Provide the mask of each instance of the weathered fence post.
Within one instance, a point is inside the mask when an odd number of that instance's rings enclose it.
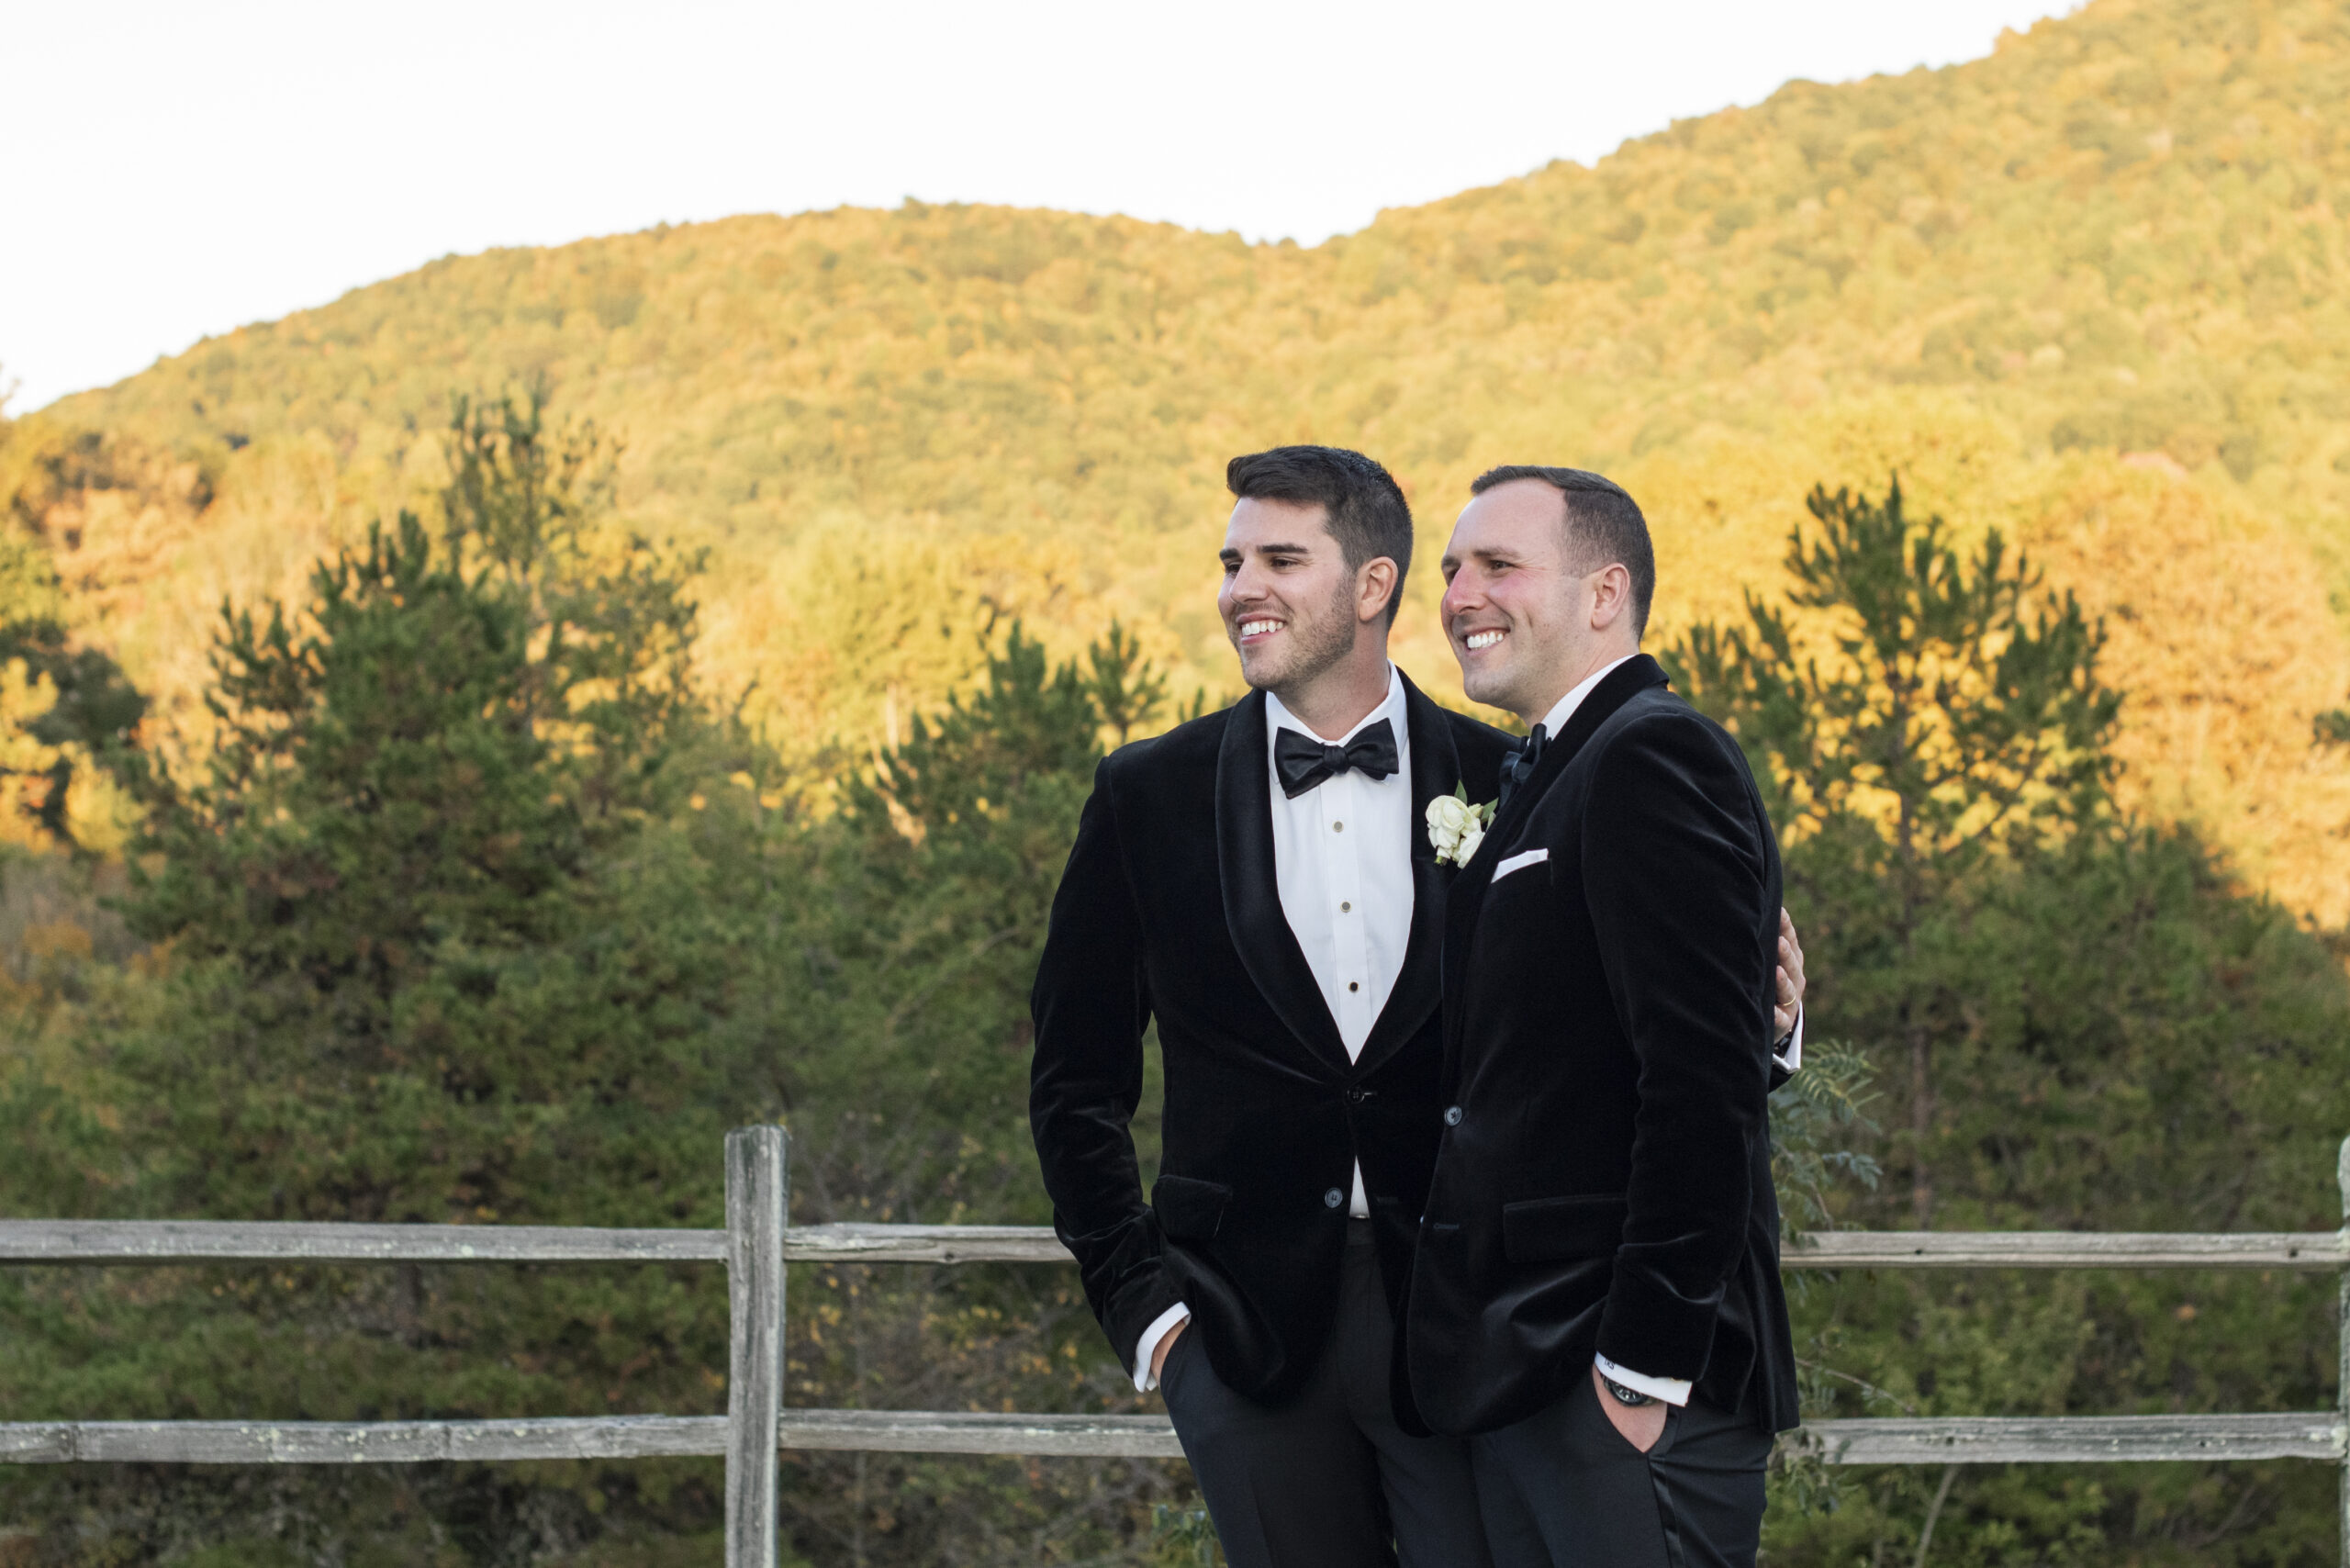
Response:
[[[786,1131],[772,1126],[736,1129],[726,1139],[726,1193],[731,1348],[726,1465],[726,1568],[775,1568],[778,1560],[777,1522],[778,1428],[783,1389],[784,1233],[788,1212]]]
[[[2339,1295],[2340,1362],[2337,1393],[2337,1406],[2342,1424],[2341,1436],[2344,1445],[2340,1480],[2340,1552],[2343,1568],[2350,1568],[2350,1256],[2345,1258]],[[2343,1206],[2344,1249],[2350,1249],[2350,1137],[2345,1137],[2339,1151],[2337,1171]]]

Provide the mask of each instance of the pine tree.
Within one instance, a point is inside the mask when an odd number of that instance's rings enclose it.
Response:
[[[1786,608],[1747,593],[1747,626],[1698,626],[1664,655],[1678,689],[1737,734],[1772,791],[1773,816],[1789,844],[1818,839],[1829,861],[1844,858],[1877,890],[1883,939],[1905,974],[1915,974],[1919,931],[1984,858],[2009,846],[2063,838],[2106,820],[2111,764],[2107,748],[2121,700],[2099,680],[2103,629],[2087,622],[2074,597],[2042,594],[2040,575],[1993,530],[1964,558],[1940,517],[1911,518],[1896,476],[1883,502],[1817,486],[1806,504],[1819,531],[1814,539],[1799,525],[1788,538]],[[1955,1000],[1948,994],[1900,1000],[1900,1044],[1908,1062],[1912,1211],[1919,1226],[1930,1224],[1934,1194],[1926,1153],[1935,1115],[1930,1040]]]

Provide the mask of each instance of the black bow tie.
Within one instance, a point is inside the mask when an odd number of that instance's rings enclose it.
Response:
[[[1496,810],[1507,803],[1515,789],[1530,778],[1537,768],[1546,740],[1545,725],[1537,722],[1522,745],[1505,753],[1502,761]]]
[[[1390,722],[1383,719],[1363,730],[1345,745],[1326,745],[1299,731],[1284,727],[1276,732],[1274,746],[1276,771],[1287,797],[1292,799],[1314,789],[1331,777],[1352,768],[1377,781],[1398,769],[1398,752]]]

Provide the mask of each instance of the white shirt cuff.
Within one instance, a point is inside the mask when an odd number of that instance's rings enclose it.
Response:
[[[1179,1324],[1188,1319],[1190,1313],[1185,1304],[1178,1303],[1165,1311],[1144,1330],[1138,1341],[1135,1361],[1135,1384],[1138,1392],[1150,1392],[1158,1386],[1158,1379],[1153,1374],[1151,1363],[1158,1347],[1164,1338]]]
[[[1684,1406],[1690,1398],[1693,1383],[1687,1380],[1653,1377],[1632,1372],[1611,1361],[1604,1356],[1595,1355],[1595,1365],[1603,1377],[1675,1406]]]
[[[1785,1049],[1774,1051],[1774,1061],[1790,1074],[1801,1070],[1803,1036],[1805,1020],[1803,1011],[1799,1006],[1796,1021],[1785,1039]]]

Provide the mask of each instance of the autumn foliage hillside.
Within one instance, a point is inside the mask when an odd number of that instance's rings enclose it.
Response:
[[[1233,685],[1210,600],[1226,456],[1279,441],[1318,440],[1370,449],[1405,479],[1424,525],[1401,644],[1415,675],[1451,685],[1434,618],[1434,554],[1472,475],[1504,460],[1602,467],[1642,497],[1661,534],[1663,635],[1774,583],[1785,536],[1814,481],[1881,487],[1887,474],[1964,533],[1998,525],[2108,620],[2132,800],[2205,826],[2254,881],[2332,924],[2350,917],[2350,764],[2312,728],[2350,692],[2350,8],[2311,0],[2102,0],[1961,66],[1832,87],[1796,82],[1759,106],[1683,122],[1586,168],[1566,163],[1414,210],[1311,250],[1065,213],[920,205],[722,222],[445,260],[279,321],[246,328],[20,422],[0,455],[0,490],[59,562],[78,623],[193,734],[210,629],[222,596],[287,590],[322,546],[439,490],[451,392],[546,382],[557,409],[621,435],[621,510],[638,529],[706,549],[710,669],[795,756],[867,747],[971,674],[979,624],[1009,612],[1070,650],[1120,615],[1185,689]]]

